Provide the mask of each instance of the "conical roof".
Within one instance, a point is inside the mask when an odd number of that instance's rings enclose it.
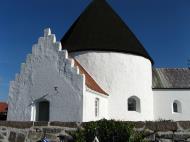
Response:
[[[77,19],[73,24],[68,31],[61,40],[61,41],[63,48],[68,50],[68,52],[87,51],[107,51],[127,53],[143,56],[144,57],[151,60],[152,64],[154,62],[153,61],[147,52],[142,45],[131,31],[129,28],[115,12],[105,0],[93,0],[80,16]]]

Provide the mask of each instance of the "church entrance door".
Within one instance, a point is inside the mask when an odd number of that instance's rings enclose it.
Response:
[[[47,101],[41,101],[40,103],[39,101],[38,108],[38,114],[37,117],[38,115],[37,121],[49,121],[49,102]]]

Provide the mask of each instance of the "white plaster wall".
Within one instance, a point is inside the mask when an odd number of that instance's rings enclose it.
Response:
[[[58,41],[57,43],[55,37],[49,29],[45,29],[44,37],[40,37],[37,44],[34,45],[32,49],[32,54],[28,54],[26,62],[22,64],[22,65],[20,74],[16,75],[15,81],[12,81],[10,86],[8,102],[9,106],[8,115],[8,120],[21,121],[30,121],[32,116],[32,102],[36,102],[40,100],[47,99],[50,103],[50,121],[82,121],[83,111],[82,105],[83,103],[84,79],[83,75],[80,75],[78,69],[73,66],[73,60],[68,59],[67,51],[61,51],[61,45]],[[57,88],[55,91],[55,86]]]
[[[165,90],[153,90],[154,98],[154,110],[155,120],[164,119],[169,119],[178,121],[179,120],[190,120],[190,112],[189,108],[190,98],[190,90],[173,90],[169,89],[167,90],[163,89]],[[177,100],[181,102],[182,108],[182,113],[173,113],[173,107],[172,107],[174,100]]]
[[[108,100],[108,96],[106,96],[103,94],[98,93],[91,90],[87,89],[83,97],[83,120],[84,122],[93,121],[99,120],[105,118],[107,119],[108,117],[107,118],[108,110],[107,112]],[[99,98],[99,116],[97,117],[95,117],[95,99],[98,98]]]
[[[98,83],[109,95],[108,110],[108,116],[110,119],[125,120],[139,121],[140,120],[153,120],[153,103],[152,80],[152,66],[150,60],[143,57],[124,53],[108,52],[85,51],[83,52],[72,53],[72,56],[79,61],[79,62],[88,72]],[[131,96],[138,96],[141,101],[141,112],[129,112],[127,106],[127,99]]]

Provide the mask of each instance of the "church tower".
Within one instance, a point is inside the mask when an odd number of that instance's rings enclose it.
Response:
[[[77,19],[68,31],[61,40],[62,45],[63,49],[67,49],[70,55],[78,61],[84,68],[98,83],[109,95],[108,111],[108,115],[110,119],[130,120],[153,120],[153,104],[152,81],[152,67],[153,61],[143,46],[131,31],[129,28],[115,12],[105,0],[93,0],[90,4],[84,11]],[[136,104],[136,108],[134,108],[134,103]]]

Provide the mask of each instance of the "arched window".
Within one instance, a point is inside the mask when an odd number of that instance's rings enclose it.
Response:
[[[135,111],[140,112],[140,99],[138,97],[134,96],[133,96],[129,98],[128,99],[128,111]]]
[[[95,98],[95,117],[98,117],[99,115],[99,108],[100,102],[99,98]]]
[[[177,100],[176,99],[173,103],[173,112],[176,113],[181,113],[182,111],[181,102]]]
[[[128,110],[131,111],[136,111],[136,100],[133,98],[129,98],[128,101]]]

